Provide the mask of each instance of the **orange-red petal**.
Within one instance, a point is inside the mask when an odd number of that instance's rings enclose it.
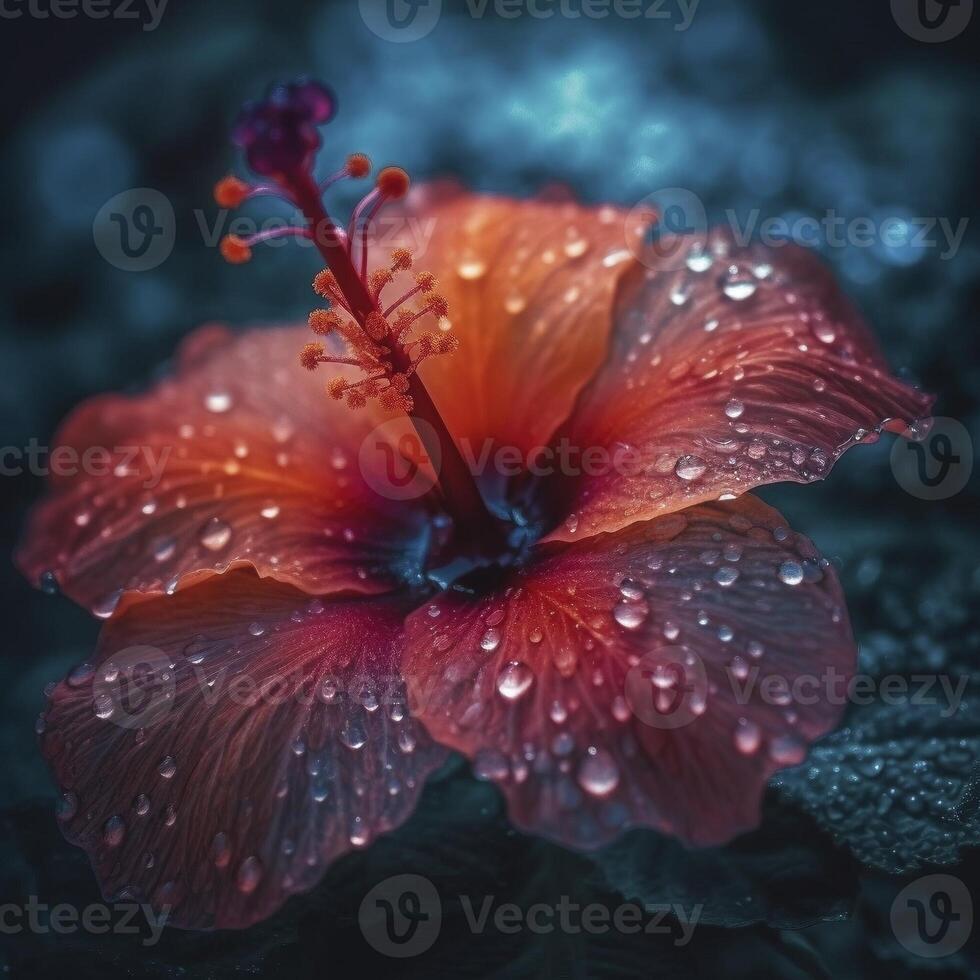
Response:
[[[547,443],[557,426],[566,419],[576,395],[594,373],[606,353],[617,286],[625,271],[635,263],[627,244],[638,242],[651,218],[611,207],[586,207],[568,202],[522,201],[463,192],[437,185],[413,189],[405,213],[398,218],[399,242],[414,252],[414,269],[435,273],[438,292],[449,301],[448,321],[461,346],[452,354],[429,359],[420,369],[421,376],[456,441],[476,459],[486,439],[493,439],[493,448],[515,447],[524,453]],[[383,294],[397,298],[404,289],[398,279]],[[378,258],[387,262],[387,251],[378,251]],[[410,287],[414,276],[401,277]]]
[[[71,448],[80,462],[94,446],[100,453],[98,467],[80,465],[66,475],[53,474],[47,497],[35,511],[17,559],[32,581],[51,572],[66,594],[104,616],[112,612],[121,592],[167,593],[240,565],[314,593],[337,591],[371,593],[389,589],[412,558],[411,547],[421,527],[422,507],[418,500],[393,501],[374,491],[357,457],[363,440],[382,419],[372,408],[357,414],[327,397],[323,378],[302,369],[297,354],[310,335],[301,329],[260,329],[235,337],[221,328],[205,328],[186,342],[177,372],[140,397],[104,396],[85,403],[66,421],[54,444]]]
[[[651,826],[698,845],[718,844],[757,824],[763,788],[773,771],[804,759],[807,744],[832,728],[843,711],[838,689],[853,671],[856,652],[836,577],[806,539],[789,531],[779,514],[750,495],[733,502],[706,504],[578,543],[542,545],[525,570],[511,574],[494,594],[474,599],[461,592],[446,592],[408,618],[404,670],[415,714],[438,741],[470,756],[478,774],[497,782],[507,798],[512,819],[523,828],[580,847],[600,846],[631,825]]]
[[[900,433],[913,421],[928,414],[932,399],[892,377],[856,311],[839,289],[829,269],[814,253],[799,247],[740,246],[729,232],[712,232],[707,249],[694,237],[649,254],[650,270],[633,275],[623,291],[608,359],[581,397],[563,435],[579,450],[599,448],[602,463],[583,475],[557,480],[553,539],[572,540],[706,501],[734,496],[761,484],[784,481],[807,482],[825,477],[842,451],[860,441],[875,439],[883,427]]]
[[[172,598],[140,602],[105,625],[93,663],[76,669],[51,693],[40,744],[62,791],[58,816],[67,837],[87,850],[106,896],[150,903],[174,925],[196,928],[245,926],[269,915],[291,894],[312,887],[332,860],[400,823],[411,813],[427,775],[447,757],[409,715],[398,669],[397,639],[405,607],[390,598],[320,599],[242,569],[185,590]]]

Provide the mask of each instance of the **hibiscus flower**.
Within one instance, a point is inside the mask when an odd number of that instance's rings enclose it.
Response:
[[[803,760],[808,744],[835,726],[841,708],[825,696],[804,699],[736,683],[760,672],[785,681],[854,669],[855,647],[834,568],[749,489],[770,482],[820,480],[847,447],[925,416],[931,400],[890,376],[868,333],[820,260],[803,249],[740,245],[729,233],[647,242],[644,214],[564,202],[520,201],[436,187],[409,190],[403,170],[384,168],[344,229],[326,214],[322,192],[335,181],[367,176],[371,163],[359,154],[318,185],[311,168],[335,100],[322,85],[300,81],[245,109],[234,134],[263,185],[226,177],[215,193],[229,207],[257,194],[279,194],[304,214],[300,226],[222,242],[224,257],[241,263],[262,239],[287,233],[314,243],[327,264],[313,284],[324,303],[305,327],[232,332],[207,326],[183,345],[173,374],[139,397],[107,396],[83,404],[63,426],[58,445],[120,447],[111,474],[57,477],[33,518],[18,560],[33,581],[59,589],[106,620],[94,657],[55,687],[39,724],[42,749],[62,791],[57,815],[68,837],[88,851],[106,895],[152,902],[181,927],[241,927],[269,915],[289,895],[312,887],[333,859],[403,822],[450,749],[469,757],[476,775],[499,785],[515,826],[577,848],[596,848],[633,826],[651,827],[695,845],[718,844],[758,824],[761,795],[772,772]],[[397,207],[401,228],[430,228],[424,247],[372,245],[373,225],[382,205]]]

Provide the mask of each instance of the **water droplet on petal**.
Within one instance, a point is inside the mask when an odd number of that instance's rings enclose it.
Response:
[[[590,747],[579,768],[577,778],[581,787],[591,795],[600,797],[607,796],[614,791],[619,782],[620,776],[619,767],[609,752],[600,748]]]
[[[114,815],[108,819],[104,825],[103,832],[103,839],[105,844],[110,847],[115,847],[122,843],[125,835],[125,824],[120,816]]]
[[[778,575],[781,581],[788,585],[798,585],[803,581],[804,573],[802,566],[796,561],[789,560],[782,563],[779,567]]]
[[[751,755],[758,750],[761,740],[761,732],[759,726],[745,718],[740,718],[735,728],[734,739],[737,750],[744,755]]]
[[[516,700],[523,696],[530,688],[534,679],[533,673],[527,665],[519,661],[512,661],[505,665],[498,676],[496,685],[498,693],[503,697],[509,700]]]
[[[244,894],[250,894],[255,891],[261,880],[263,872],[262,864],[256,856],[250,856],[243,861],[237,872],[237,884],[240,891]]]
[[[501,638],[501,633],[499,629],[491,627],[483,635],[479,644],[484,651],[492,652],[499,646]]]
[[[695,455],[684,455],[678,459],[673,470],[679,478],[689,481],[694,480],[700,477],[705,473],[707,466],[704,460]]]
[[[216,517],[212,517],[205,524],[201,531],[199,539],[201,544],[210,551],[219,551],[227,545],[232,535],[232,529],[228,523]]]
[[[613,616],[617,623],[627,629],[633,630],[639,628],[645,621],[649,614],[649,605],[644,601],[624,601],[616,605],[613,610]]]
[[[233,400],[231,394],[224,390],[209,392],[205,397],[204,402],[206,409],[211,412],[218,414],[222,414],[228,412],[231,408],[233,404]]]
[[[177,768],[176,761],[173,757],[168,755],[161,760],[158,767],[158,771],[161,777],[168,779],[172,778],[176,774]]]
[[[726,416],[731,419],[737,419],[744,413],[744,403],[737,399],[733,398],[727,402],[725,409]]]

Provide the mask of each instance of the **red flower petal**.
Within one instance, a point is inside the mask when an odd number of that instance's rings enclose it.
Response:
[[[855,650],[836,577],[807,540],[789,531],[777,512],[748,495],[735,502],[707,504],[577,544],[544,546],[527,570],[514,573],[492,597],[473,599],[457,592],[445,593],[409,617],[404,671],[416,715],[438,741],[470,756],[478,773],[497,781],[508,799],[512,820],[523,828],[581,847],[601,845],[632,824],[654,827],[700,845],[717,844],[757,824],[764,785],[775,770],[802,761],[808,743],[831,729],[841,713],[841,702],[808,680],[796,700],[770,674],[792,685],[804,674],[820,678],[832,668],[842,685],[854,667]]]
[[[726,232],[714,232],[705,251],[683,239],[669,255],[688,256],[691,269],[681,260],[633,277],[620,302],[610,358],[583,394],[565,433],[574,447],[604,447],[611,462],[576,480],[556,481],[561,521],[550,538],[566,540],[616,528],[702,501],[736,496],[757,485],[782,481],[808,482],[825,477],[839,455],[858,440],[876,438],[882,426],[901,433],[909,422],[928,414],[932,399],[892,378],[857,313],[838,288],[830,271],[814,253],[798,247],[738,246]]]
[[[410,196],[400,241],[414,251],[416,268],[436,274],[438,291],[449,300],[449,319],[461,345],[453,355],[429,359],[419,372],[455,439],[478,460],[484,440],[492,438],[494,450],[502,445],[528,451],[548,442],[558,425],[566,419],[577,394],[601,364],[607,348],[616,288],[626,270],[636,264],[627,248],[627,236],[637,241],[652,216],[636,216],[612,207],[589,208],[568,202],[523,201],[462,192],[453,186],[437,185],[418,188]],[[399,296],[398,283],[387,287],[385,295]]]
[[[330,399],[323,389],[324,379],[302,369],[297,354],[310,335],[300,328],[256,331],[234,338],[226,331],[205,328],[187,342],[177,374],[140,397],[103,396],[83,404],[67,421],[54,444],[73,448],[79,460],[93,446],[108,452],[93,474],[91,465],[52,479],[49,495],[34,513],[18,562],[33,581],[50,570],[70,597],[108,616],[122,589],[159,594],[240,565],[314,593],[347,590],[371,594],[391,587],[393,563],[401,561],[422,520],[420,502],[391,501],[372,490],[357,456],[363,439],[382,419],[368,410],[357,413]]]
[[[405,712],[395,640],[405,608],[389,599],[321,600],[242,570],[164,599],[139,603],[106,624],[94,667],[78,668],[52,693],[40,744],[64,792],[59,815],[67,837],[88,851],[107,897],[122,894],[172,909],[167,921],[185,927],[242,927],[271,914],[289,895],[315,885],[331,860],[402,822],[411,813],[425,778],[446,756]]]

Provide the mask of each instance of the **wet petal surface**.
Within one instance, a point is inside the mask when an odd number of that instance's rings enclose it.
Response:
[[[761,794],[772,772],[803,760],[808,743],[833,727],[843,707],[828,686],[830,676],[846,680],[854,666],[855,649],[836,577],[807,540],[789,530],[778,513],[750,496],[728,503],[707,504],[573,545],[543,545],[527,569],[511,574],[494,594],[479,599],[456,592],[445,593],[409,616],[404,671],[418,716],[437,740],[470,756],[477,774],[500,784],[516,825],[570,845],[589,847],[605,843],[633,824],[654,827],[700,845],[720,843],[757,824]]]
[[[568,414],[575,397],[603,360],[610,331],[616,289],[626,270],[635,264],[626,242],[639,239],[650,219],[611,207],[588,208],[569,202],[522,201],[465,193],[451,187],[420,187],[411,198],[404,239],[415,252],[416,266],[438,276],[437,290],[449,300],[449,321],[461,344],[456,354],[427,361],[419,372],[457,442],[479,459],[483,440],[493,439],[493,448],[515,447],[523,452],[544,444]],[[389,285],[392,296],[400,291]]]
[[[732,498],[758,485],[783,481],[808,482],[825,477],[844,449],[876,438],[883,428],[902,433],[908,423],[928,414],[932,399],[891,377],[863,323],[818,255],[799,247],[740,246],[729,232],[715,231],[703,248],[700,239],[676,240],[649,253],[649,269],[624,285],[608,361],[584,392],[563,434],[574,448],[602,452],[600,464],[555,481],[557,526],[550,537],[569,541],[705,501]]]
[[[171,907],[168,922],[187,927],[242,927],[267,916],[290,894],[315,885],[331,860],[402,822],[412,811],[427,774],[446,758],[406,710],[395,642],[405,607],[389,599],[313,599],[288,585],[262,580],[244,569],[159,600],[142,602],[106,624],[93,663],[76,668],[51,694],[40,744],[62,790],[58,816],[67,837],[88,851],[105,893]]]
[[[177,373],[139,397],[105,396],[85,403],[69,419],[54,441],[87,462],[65,476],[54,473],[47,499],[35,510],[18,562],[33,582],[50,572],[66,593],[101,616],[112,614],[121,592],[166,593],[242,564],[311,592],[348,591],[369,593],[386,590],[411,569],[414,548],[424,522],[419,501],[394,501],[377,492],[361,463],[358,450],[381,419],[368,409],[357,414],[326,396],[321,379],[300,367],[297,353],[310,334],[301,328],[253,331],[235,338],[221,328],[203,328],[186,343]],[[368,461],[383,461],[377,452]]]

